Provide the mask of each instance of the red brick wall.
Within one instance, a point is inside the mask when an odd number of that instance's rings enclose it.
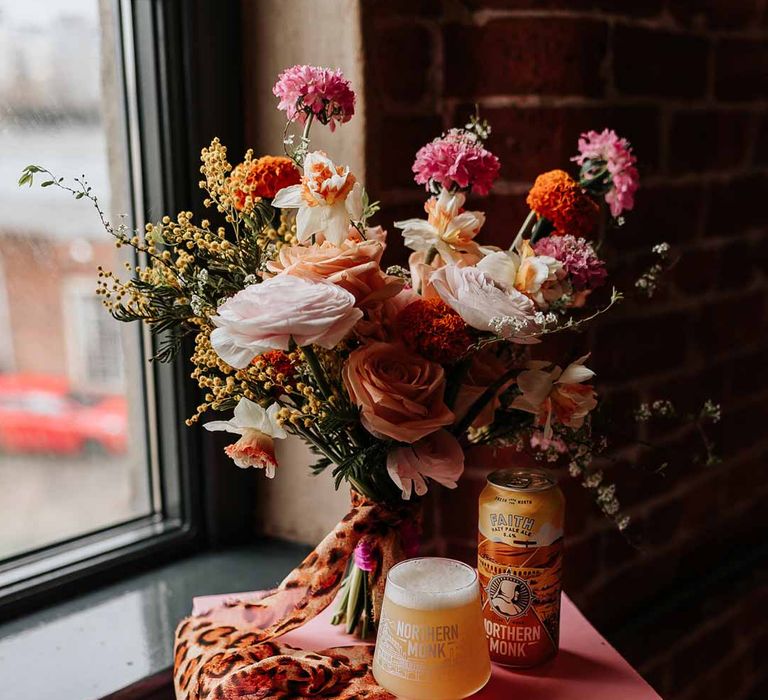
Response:
[[[524,214],[524,196],[537,173],[566,165],[581,130],[611,126],[634,143],[643,183],[628,225],[613,236],[618,261],[642,265],[653,242],[668,241],[683,256],[652,303],[627,302],[589,334],[601,393],[625,409],[640,400],[669,397],[690,406],[710,396],[724,405],[718,434],[723,464],[709,468],[692,464],[690,433],[654,435],[679,450],[663,475],[648,473],[635,451],[623,449],[610,473],[634,522],[639,544],[633,548],[597,513],[576,483],[565,481],[569,507],[566,590],[666,698],[758,698],[765,676],[766,633],[756,621],[765,618],[765,578],[756,565],[767,523],[768,405],[768,323],[768,221],[764,208],[768,192],[768,11],[763,0],[708,0],[701,2],[590,0],[368,0],[362,3],[366,72],[368,189],[386,204],[380,219],[389,228],[394,219],[417,215],[425,196],[411,180],[410,164],[417,148],[449,126],[463,123],[475,102],[495,127],[490,146],[502,159],[502,176],[489,199],[472,203],[488,212],[484,241],[509,244]],[[430,520],[433,550],[473,558],[476,498],[489,464],[482,456],[474,459],[461,488],[442,497]],[[390,260],[402,262],[405,253],[396,243],[389,252]]]

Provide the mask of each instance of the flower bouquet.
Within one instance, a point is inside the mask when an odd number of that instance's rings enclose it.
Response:
[[[414,179],[428,191],[424,216],[395,222],[411,252],[407,268],[381,266],[388,233],[371,222],[378,209],[350,168],[311,148],[311,128],[317,124],[333,130],[353,118],[356,95],[339,71],[297,65],[281,73],[273,90],[287,116],[285,155],[256,157],[250,150],[234,168],[217,138],[202,153],[201,182],[212,219],[195,222],[189,211],[148,224],[141,234],[102,220],[119,245],[133,246],[141,261],[127,280],[100,269],[99,293],[116,320],[146,322],[159,340],[157,360],[171,360],[187,335],[193,337],[192,374],[205,395],[189,425],[210,409],[231,414],[228,420],[208,422],[203,427],[240,436],[225,451],[239,467],[256,467],[271,479],[278,471],[273,442],[293,434],[306,442],[317,456],[314,474],[329,472],[337,488],[348,483],[354,499],[351,512],[269,599],[283,611],[253,638],[261,642],[297,626],[329,604],[341,589],[334,621],[366,637],[375,624],[388,567],[415,552],[419,527],[419,502],[432,484],[455,489],[462,474],[466,450],[477,445],[514,446],[547,461],[560,461],[595,494],[599,507],[623,529],[627,526],[613,489],[590,464],[605,440],[592,429],[591,414],[598,404],[587,356],[567,357],[546,342],[550,335],[578,330],[619,301],[621,294],[605,289],[609,271],[599,252],[604,238],[633,206],[639,178],[631,145],[610,130],[582,134],[574,159],[579,174],[556,170],[539,175],[526,198],[531,211],[503,248],[482,245],[483,213],[467,206],[467,195],[487,195],[500,170],[499,160],[484,146],[491,128],[477,115],[422,147],[413,164]],[[39,166],[28,166],[20,182],[29,185],[37,174],[100,207],[88,184],[79,179],[71,187]],[[650,292],[662,265],[656,265],[639,286]]]

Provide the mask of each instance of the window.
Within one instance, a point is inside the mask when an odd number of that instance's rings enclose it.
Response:
[[[63,319],[64,317],[67,364],[67,373],[74,385],[88,387],[93,393],[118,395],[125,393],[125,374],[123,345],[120,326],[104,312],[100,299],[94,294],[92,275],[87,277],[73,276],[65,281]]]
[[[123,262],[89,205],[53,188],[16,188],[19,171],[29,163],[44,165],[63,178],[85,175],[112,221],[124,214],[129,225],[153,220],[164,212],[195,208],[198,151],[215,133],[241,149],[238,84],[211,80],[209,70],[231,75],[218,62],[238,59],[237,9],[206,0],[41,0],[35,3],[0,0],[0,275],[0,615],[10,615],[109,576],[131,571],[135,561],[163,561],[209,542],[222,543],[249,538],[250,494],[237,470],[216,470],[217,450],[182,423],[197,402],[183,359],[172,365],[147,364],[154,342],[139,326],[118,324],[102,309],[95,294],[95,271],[99,263],[119,271]]]

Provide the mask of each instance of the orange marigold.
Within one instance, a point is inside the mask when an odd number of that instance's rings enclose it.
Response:
[[[271,350],[257,356],[252,360],[252,364],[265,372],[269,378],[277,387],[281,388],[291,381],[295,375],[296,369],[289,355],[281,350]]]
[[[451,364],[461,359],[474,341],[474,336],[471,330],[459,315],[439,298],[426,299],[420,298],[408,305],[397,316],[397,327],[404,342],[410,347],[427,359],[443,364]]]
[[[242,163],[236,166],[231,173],[229,180],[232,187],[234,203],[238,210],[243,210],[247,205],[247,198],[250,197],[253,204],[259,198],[273,198],[279,190],[294,184],[298,184],[301,180],[301,174],[291,159],[284,157],[266,155],[254,161]]]
[[[536,214],[549,220],[554,226],[556,235],[572,234],[577,237],[588,237],[596,226],[599,214],[599,207],[579,186],[573,178],[562,170],[552,170],[538,176],[527,197],[527,203]]]

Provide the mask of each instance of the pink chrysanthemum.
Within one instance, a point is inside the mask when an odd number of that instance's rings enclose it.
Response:
[[[280,100],[278,108],[285,111],[289,120],[304,123],[310,113],[319,121],[330,126],[332,132],[337,124],[348,122],[354,114],[355,94],[340,70],[334,70],[307,65],[297,65],[282,71],[272,91]]]
[[[534,249],[537,255],[549,256],[561,262],[565,271],[569,276],[575,292],[595,289],[603,284],[607,277],[607,271],[604,263],[596,254],[591,244],[583,238],[577,238],[572,235],[567,235],[546,237],[536,243]]]
[[[375,571],[377,564],[377,552],[373,542],[369,539],[364,537],[360,539],[353,552],[354,562],[357,567],[362,570],[368,572]]]
[[[579,155],[571,159],[583,166],[587,164],[588,171],[585,175],[598,174],[604,167],[610,178],[610,185],[604,196],[613,216],[617,217],[625,210],[631,210],[634,206],[634,195],[639,185],[639,175],[635,164],[637,160],[628,141],[619,137],[613,130],[605,129],[601,132],[591,131],[582,134],[578,143]]]
[[[462,189],[471,189],[475,194],[487,195],[499,172],[500,164],[496,156],[482,146],[482,142],[473,134],[461,129],[452,129],[446,134],[423,146],[417,153],[412,169],[415,174],[415,182],[426,185],[429,190],[431,183],[436,183],[447,189],[455,187]]]

